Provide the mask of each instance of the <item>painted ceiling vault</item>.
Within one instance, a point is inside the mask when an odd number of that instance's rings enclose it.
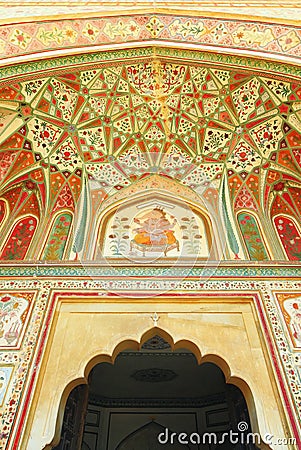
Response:
[[[131,345],[142,343],[150,327],[170,328],[177,334],[163,334],[173,349],[184,342],[199,345],[198,358],[206,361],[206,327],[220,332],[224,339],[213,339],[211,355],[225,355],[222,365],[233,380],[246,382],[248,399],[252,389],[252,412],[262,436],[275,430],[285,437],[295,436],[300,443],[301,311],[300,275],[301,247],[301,27],[297,12],[301,5],[298,1],[259,0],[253,5],[232,0],[222,2],[194,1],[110,1],[12,0],[8,6],[0,0],[0,346],[0,424],[0,447],[8,450],[51,447],[60,401],[67,380],[81,380],[93,362],[84,356],[74,373],[60,372],[65,380],[61,383],[51,364],[56,335],[60,345],[79,355],[74,334],[65,329],[60,341],[59,314],[71,313],[86,342],[97,342],[94,355],[120,352],[120,335],[131,336]],[[255,365],[249,357],[251,370],[260,359],[261,345],[269,383],[257,387],[257,374],[227,356],[232,333],[239,354],[256,356]],[[198,319],[205,332],[193,334],[193,322]],[[48,392],[52,375],[55,389]],[[60,364],[54,351],[55,369]],[[72,346],[63,344],[71,336]],[[106,340],[107,329],[112,339]]]
[[[301,201],[301,82],[261,73],[205,64],[177,63],[155,57],[126,62],[114,62],[86,70],[75,70],[0,86],[0,197],[6,201],[10,212],[16,219],[30,213],[41,221],[46,221],[59,210],[74,210],[84,186],[89,182],[103,203],[114,194],[154,174],[174,180],[180,185],[190,188],[216,208],[226,190],[233,210],[246,209],[271,217],[285,213],[300,221]]]

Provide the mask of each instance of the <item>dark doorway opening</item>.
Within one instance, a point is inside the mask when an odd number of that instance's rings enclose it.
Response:
[[[159,336],[154,336],[143,345],[140,351],[123,351],[117,357],[114,364],[102,363],[95,366],[90,373],[88,386],[80,385],[70,393],[65,409],[60,444],[54,448],[58,450],[119,450],[200,449],[213,450],[217,449],[254,450],[260,436],[250,437],[251,429],[249,415],[245,399],[239,388],[225,382],[224,374],[217,365],[207,362],[199,365],[193,353],[185,349],[172,351],[168,343]]]

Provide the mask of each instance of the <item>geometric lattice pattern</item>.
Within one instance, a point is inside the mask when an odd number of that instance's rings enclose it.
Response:
[[[73,211],[86,180],[94,182],[105,199],[149,174],[156,173],[173,179],[213,201],[212,188],[219,190],[223,178],[229,193],[229,204],[239,209],[245,204],[256,211],[266,211],[273,216],[284,213],[298,220],[301,208],[300,188],[301,184],[301,84],[243,70],[222,69],[199,64],[173,63],[162,60],[146,61],[107,65],[103,67],[24,81],[0,88],[0,186],[2,197],[7,200],[10,212],[15,211],[16,217],[27,212],[43,217],[62,209]]]

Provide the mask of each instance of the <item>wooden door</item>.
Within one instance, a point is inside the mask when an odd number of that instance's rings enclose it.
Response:
[[[82,441],[85,418],[87,408],[88,394],[88,385],[81,385],[73,389],[68,398],[65,409],[60,442],[53,450],[81,450]]]

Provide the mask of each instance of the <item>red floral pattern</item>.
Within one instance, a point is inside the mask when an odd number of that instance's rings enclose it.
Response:
[[[2,200],[0,200],[0,227],[2,223],[3,222],[5,217],[6,207],[5,202]]]
[[[278,235],[279,236],[284,249],[287,255],[289,260],[301,260],[301,236],[299,231],[293,220],[291,218],[284,216],[279,216],[275,218],[274,217],[274,221]]]
[[[37,218],[29,216],[19,220],[14,227],[10,235],[5,244],[1,254],[0,259],[5,260],[23,260],[28,250],[36,229],[37,225]]]

